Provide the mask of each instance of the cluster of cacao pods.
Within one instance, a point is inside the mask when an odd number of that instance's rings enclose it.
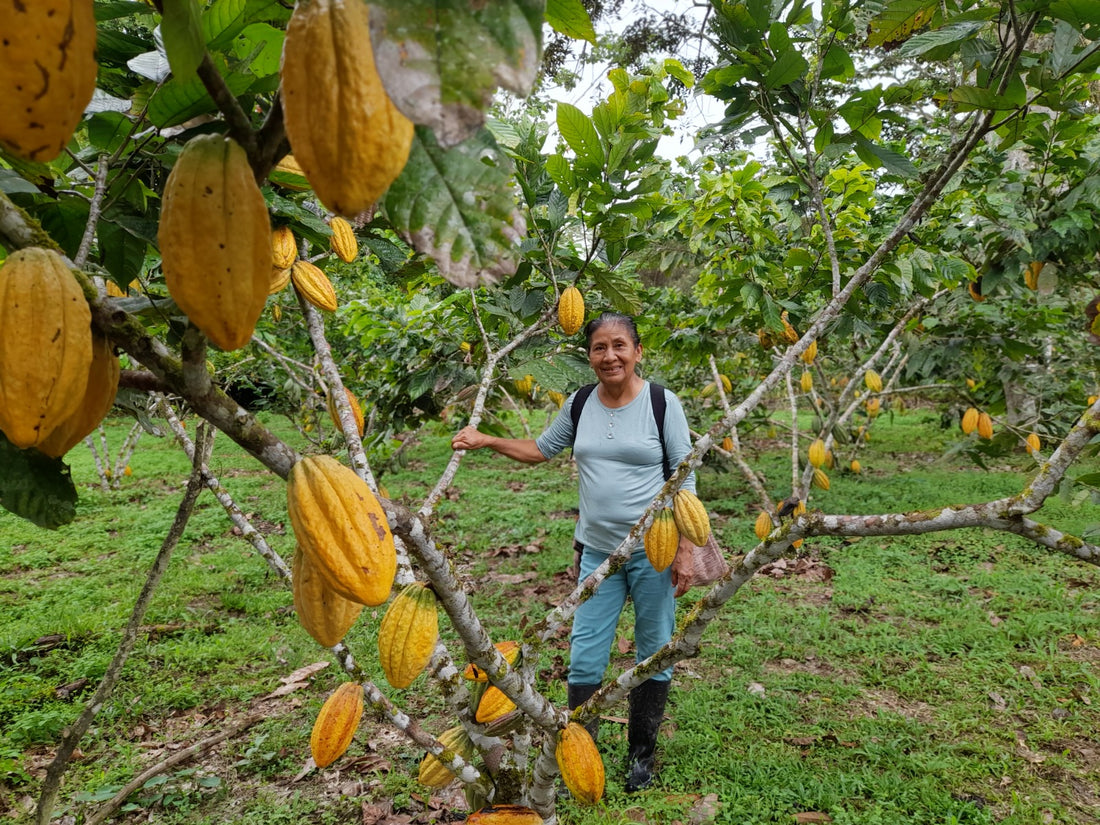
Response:
[[[961,428],[964,434],[968,435],[976,430],[980,437],[987,440],[992,438],[993,434],[993,422],[991,416],[985,412],[970,406],[964,413],[961,422]]]

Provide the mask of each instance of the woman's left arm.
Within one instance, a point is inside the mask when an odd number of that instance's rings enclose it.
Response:
[[[678,551],[671,565],[671,575],[672,583],[675,588],[675,597],[679,597],[687,593],[691,586],[694,572],[694,557],[695,545],[686,537],[680,536]]]

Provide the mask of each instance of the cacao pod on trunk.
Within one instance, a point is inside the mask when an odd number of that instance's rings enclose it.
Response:
[[[295,287],[309,303],[321,310],[332,312],[338,308],[338,302],[336,292],[330,280],[322,270],[311,262],[300,260],[295,262],[291,268],[291,278]]]
[[[455,774],[435,754],[427,753],[421,763],[418,772],[418,783],[431,788],[443,788],[455,778]],[[447,730],[439,736],[438,741],[447,750],[452,751],[461,757],[464,761],[469,762],[475,753],[474,744],[462,724]],[[446,761],[450,762],[446,750],[442,756]]]
[[[964,434],[968,435],[976,430],[980,414],[976,408],[970,407],[965,411],[961,421],[961,428]]]
[[[981,412],[978,417],[977,427],[977,431],[980,437],[987,440],[993,438],[993,424],[992,419],[986,412]]]
[[[532,809],[516,805],[498,805],[481,809],[469,815],[466,820],[466,825],[542,825],[543,821],[542,816]]]
[[[518,643],[512,640],[506,640],[495,644],[496,649],[510,666],[515,666],[520,657],[522,649]],[[463,674],[466,679],[477,682],[488,682],[488,675],[474,663],[469,663]]]
[[[281,270],[289,269],[297,258],[298,254],[297,242],[289,226],[281,226],[274,230],[272,236],[273,261],[275,267]]]
[[[773,528],[773,523],[769,513],[766,511],[761,511],[756,520],[754,527],[754,533],[758,539],[763,540],[770,534]]]
[[[359,402],[355,395],[349,390],[345,388],[346,397],[351,408],[356,424],[358,434],[362,437],[364,433],[365,424],[365,420],[363,412]],[[331,394],[328,394],[326,402],[327,408],[334,425],[338,430],[342,429],[336,406]]]
[[[484,724],[495,720],[517,709],[515,703],[495,685],[490,685],[485,691],[480,700],[475,715],[475,721]]]
[[[812,443],[808,451],[808,459],[811,465],[815,467],[820,467],[824,465],[826,458],[826,448],[823,440],[819,438]]]
[[[343,218],[336,216],[329,222],[332,233],[330,244],[332,249],[342,261],[349,263],[353,261],[357,255],[358,249],[358,243],[351,224]]]

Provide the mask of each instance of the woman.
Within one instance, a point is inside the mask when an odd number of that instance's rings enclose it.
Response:
[[[579,514],[574,545],[582,548],[579,573],[581,581],[595,571],[619,545],[664,484],[662,449],[648,384],[636,371],[643,349],[632,317],[606,312],[585,326],[587,353],[599,383],[582,407],[575,434],[571,412],[577,393],[567,398],[559,415],[537,440],[492,437],[467,426],[452,438],[452,448],[458,450],[488,448],[517,461],[533,464],[548,460],[571,445],[579,473]],[[577,708],[599,689],[608,665],[618,619],[629,594],[634,602],[636,662],[647,658],[669,642],[675,627],[675,598],[685,594],[691,585],[694,545],[682,536],[674,563],[660,573],[650,564],[639,542],[625,566],[604,581],[594,596],[577,608],[573,621],[568,692],[569,709]],[[629,699],[627,792],[638,791],[652,783],[657,732],[663,715],[672,673],[671,666],[630,691]],[[689,427],[677,396],[665,389],[664,439],[670,466],[676,467],[691,450]],[[692,474],[682,487],[694,491],[696,485]]]

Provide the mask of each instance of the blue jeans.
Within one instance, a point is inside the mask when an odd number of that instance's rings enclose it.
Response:
[[[594,596],[579,607],[574,615],[570,644],[571,656],[568,681],[573,685],[601,683],[609,664],[611,647],[614,642],[619,618],[628,595],[634,601],[636,662],[643,661],[668,643],[675,629],[675,597],[671,579],[671,566],[659,574],[639,547],[622,568],[603,582]],[[580,576],[581,582],[607,559],[609,554],[585,548],[581,557]],[[652,676],[655,681],[670,681],[673,670],[672,666]]]

